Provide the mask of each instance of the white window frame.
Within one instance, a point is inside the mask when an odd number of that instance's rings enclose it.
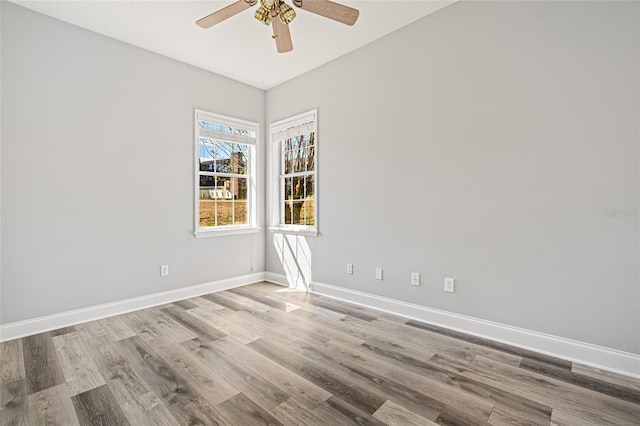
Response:
[[[308,236],[317,236],[319,219],[318,215],[319,207],[319,184],[318,159],[318,110],[314,109],[276,122],[271,123],[269,136],[270,140],[268,171],[269,180],[268,187],[269,211],[269,231],[280,232]],[[314,225],[295,225],[283,223],[284,214],[281,200],[282,194],[281,179],[283,157],[281,143],[285,137],[293,137],[310,131],[315,132],[314,166],[315,174],[314,181],[315,185],[314,204]]]
[[[238,119],[194,108],[194,236],[198,238],[251,233],[260,232],[260,227],[258,221],[258,178],[257,161],[260,132],[258,123]],[[246,144],[249,148],[247,170],[248,179],[247,190],[247,215],[248,223],[241,225],[227,225],[208,227],[200,227],[200,175],[199,138],[202,132],[197,122],[204,119],[221,125],[244,129],[255,132],[255,138],[218,132],[209,130],[208,133],[215,133],[216,140],[234,143]]]

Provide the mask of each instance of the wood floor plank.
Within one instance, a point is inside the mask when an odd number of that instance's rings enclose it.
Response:
[[[363,386],[359,383],[353,383],[348,375],[342,375],[326,369],[306,357],[288,350],[281,344],[265,341],[261,339],[247,345],[253,349],[329,392],[370,416],[388,399],[370,391],[370,386]]]
[[[377,331],[386,333],[387,338],[390,336],[430,347],[435,352],[456,359],[463,359],[471,362],[478,355],[507,364],[516,366],[520,365],[523,357],[511,354],[485,346],[463,340],[458,340],[455,338],[418,327],[408,327],[402,324],[381,320],[376,320],[371,323]]]
[[[326,367],[336,374],[349,377],[351,386],[356,384],[369,389],[384,398],[385,396],[410,409],[419,415],[431,420],[435,420],[445,404],[421,392],[423,383],[417,380],[405,384],[384,376],[374,369],[369,369],[362,361],[354,362],[335,351],[328,351],[321,347],[308,347],[303,350],[303,355]],[[489,414],[480,409],[482,401],[467,398],[476,402],[473,407],[478,409],[477,416],[487,418]],[[414,387],[420,385],[420,390]],[[458,395],[453,394],[452,398]]]
[[[0,384],[12,382],[26,378],[25,377],[23,353],[21,338],[9,341],[0,343]]]
[[[103,329],[110,338],[114,341],[120,340],[135,336],[136,334],[125,322],[123,316],[117,316],[106,319],[98,320],[97,322]]]
[[[216,371],[217,365],[209,366],[205,365],[201,361],[185,348],[170,340],[165,338],[158,338],[150,342],[150,346],[179,374],[203,397],[213,406],[217,405],[240,392],[240,391]]]
[[[193,387],[185,380],[145,342],[138,336],[133,337],[116,342],[117,345],[135,370],[143,379],[148,386],[161,400],[167,407],[178,402],[187,402],[199,396]]]
[[[231,289],[222,293],[218,293],[215,295],[224,300],[229,306],[233,306],[235,311],[236,310],[251,312],[265,312],[271,309],[270,306],[254,299],[255,298],[248,297]]]
[[[332,394],[296,374],[270,359],[240,343],[232,337],[227,337],[211,343],[211,346],[215,347],[241,363],[256,373],[260,374],[266,379],[287,393],[293,398],[311,409],[315,409],[321,404],[329,398]],[[288,406],[292,405],[291,401]]]
[[[27,387],[27,393],[32,394],[60,384],[64,383],[65,379],[52,341],[49,333],[42,333],[35,335],[26,337],[22,339],[23,353],[23,357]]]
[[[184,299],[186,300],[182,300],[174,302],[173,304],[183,310],[186,310],[194,308],[199,306],[199,305],[188,299]]]
[[[303,341],[311,345],[319,345],[325,343],[329,338],[308,328],[302,327],[279,316],[277,311],[248,313],[243,311],[230,313],[230,320],[246,324],[251,324],[252,329],[257,337],[269,337],[295,339],[299,341]]]
[[[577,418],[592,419],[604,424],[634,425],[640,417],[640,405],[618,399],[544,376],[478,356],[471,365],[471,369],[462,374],[470,375],[482,380],[492,381],[496,385],[507,388],[514,393],[522,395],[540,403],[549,405]]]
[[[98,369],[87,350],[78,333],[74,332],[64,334],[51,338],[57,353],[64,376],[71,396],[76,395],[106,384]]]
[[[524,358],[519,367],[540,374],[597,392],[601,393],[634,403],[640,403],[640,389],[635,389],[631,387],[622,386],[599,378],[590,377],[574,373],[573,371],[558,367],[554,364],[551,364],[528,358]]]
[[[202,321],[195,316],[177,307],[172,307],[170,308],[162,309],[162,312],[195,334],[204,342],[211,341],[225,337],[227,335]],[[194,307],[198,307],[194,303]]]
[[[229,292],[233,293],[252,300],[268,307],[284,312],[290,312],[301,308],[299,306],[285,301],[279,300],[268,295],[262,294],[255,291],[248,287],[239,287],[234,289],[229,290]]]
[[[213,407],[203,398],[199,396],[190,400],[181,401],[170,406],[169,409],[180,425],[216,426],[239,426],[229,422],[223,415]]]
[[[551,418],[550,426],[600,426],[603,424],[596,421],[590,421],[589,419],[579,418],[573,416],[561,410],[555,409],[554,408]]]
[[[28,406],[27,402],[26,383],[25,378],[11,382],[0,384],[0,425],[7,426],[23,426],[27,424],[27,410]]]
[[[406,369],[384,361],[371,355],[363,350],[356,348],[349,348],[334,342],[329,342],[316,349],[328,358],[332,358],[341,364],[353,368],[364,368],[371,372],[374,371],[382,377],[392,380],[439,402],[443,405],[464,406],[473,413],[476,419],[486,422],[495,405],[447,383],[443,383],[436,380],[432,380],[427,376],[414,373]]]
[[[53,330],[49,332],[50,336],[53,337],[69,333],[76,331],[75,329],[76,328],[72,326],[70,327],[64,327],[59,329]]]
[[[168,337],[177,342],[181,342],[197,338],[197,335],[191,332],[159,311],[151,309],[138,311],[127,314],[123,317],[126,323],[141,338],[146,342],[161,336]]]
[[[208,345],[205,344],[193,345],[186,341],[183,345],[188,349],[206,365],[213,369],[241,392],[264,410],[268,412],[276,406],[288,399],[290,395],[259,374],[251,370],[237,360],[218,349],[214,346],[215,341]]]
[[[121,404],[121,408],[131,425],[138,426],[181,426],[170,412],[153,392],[149,392],[136,398],[132,399]]]
[[[253,332],[252,328],[244,324],[239,323],[237,319],[229,316],[233,313],[225,309],[221,310],[212,310],[206,307],[198,307],[187,312],[226,335],[233,335],[243,343],[249,343],[261,337],[257,334]]]
[[[221,414],[233,424],[247,426],[260,425],[279,426],[283,425],[279,421],[266,411],[256,404],[250,399],[241,393],[220,404],[216,408]]]
[[[72,397],[72,401],[80,424],[84,425],[109,426],[107,425],[120,426],[131,425],[107,386],[103,385]]]
[[[30,395],[28,396],[29,416],[29,424],[33,426],[78,426],[80,425],[70,396],[66,385],[61,384]]]
[[[195,307],[205,307],[211,310],[218,310],[225,309],[225,306],[216,303],[211,300],[210,296],[214,297],[219,294],[223,294],[224,292],[218,293],[213,293],[188,299],[192,303],[198,306]]]
[[[245,310],[251,312],[268,310],[268,307],[263,305],[246,303],[246,300],[227,292],[222,292],[200,296],[204,299],[212,303],[216,306],[235,311],[240,311]]]
[[[467,342],[479,346],[483,346],[503,353],[512,355],[518,358],[526,357],[543,362],[554,364],[559,367],[570,369],[572,363],[546,355],[520,348],[463,333],[414,320],[406,321],[406,324],[412,327],[455,339],[452,341]]]
[[[303,335],[309,337],[313,335],[318,343],[323,343],[331,339],[351,344],[360,344],[365,340],[356,338],[345,332],[327,327],[323,324],[324,318],[315,314],[311,316],[306,315],[304,310],[298,310],[287,313],[276,310],[272,310],[266,312],[252,315],[251,318],[259,319],[263,321],[268,325],[276,325],[277,329],[291,335],[294,334]]]
[[[446,405],[435,420],[435,423],[442,425],[488,425],[488,423],[480,421],[471,410],[464,409],[463,407],[458,408],[450,405]]]
[[[321,425],[342,425],[365,426],[384,426],[384,423],[359,409],[351,405],[342,399],[333,396],[315,410],[316,414],[325,420]]]
[[[323,417],[310,408],[293,397],[291,397],[270,411],[270,414],[285,426],[314,425],[322,425],[326,424]]]
[[[197,335],[160,311],[153,308],[141,311],[140,315],[143,319],[153,324],[153,328],[155,328],[160,336],[169,338],[178,343],[199,337]]]
[[[397,404],[392,401],[388,400],[373,414],[373,417],[390,426],[421,426],[436,425],[436,423],[424,418],[405,408]]]
[[[160,337],[162,333],[153,322],[145,318],[148,314],[145,317],[140,314],[144,311],[136,311],[124,315],[123,318],[124,322],[135,332],[137,337],[141,338],[142,340],[147,341]]]
[[[377,319],[377,314],[371,312],[371,311],[356,305],[352,305],[334,299],[323,297],[310,297],[305,300],[311,304],[319,307],[355,318],[368,322]]]
[[[573,362],[572,365],[572,371],[576,374],[593,378],[623,387],[635,390],[640,392],[640,380],[631,378],[627,376],[588,366]]]
[[[312,313],[324,315],[324,316],[338,320],[346,317],[346,314],[321,307],[310,302],[318,296],[294,289],[288,289],[278,294],[278,297],[284,300],[295,304],[304,310]]]
[[[537,422],[525,417],[520,416],[509,411],[505,410],[501,407],[496,406],[492,412],[489,418],[487,423],[493,426],[506,426],[510,425],[527,426],[536,426],[549,425],[550,418],[545,422]]]
[[[521,418],[537,424],[548,424],[551,413],[551,408],[500,389],[458,374],[444,368],[432,360],[444,360],[451,365],[468,365],[464,363],[459,363],[438,355],[431,356],[420,352],[414,352],[405,348],[399,344],[391,345],[384,350],[367,342],[360,347],[373,355],[378,357],[395,366],[420,375],[437,382],[455,391],[460,391],[474,397],[483,399],[495,405],[494,412],[496,408],[514,418]]]
[[[106,333],[92,333],[93,327],[88,327],[84,324],[78,326],[78,331],[86,346],[88,351],[116,399],[120,404],[150,392],[151,390],[146,383],[134,369],[131,362],[114,342]]]

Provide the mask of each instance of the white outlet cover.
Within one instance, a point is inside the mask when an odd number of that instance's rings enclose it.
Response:
[[[444,281],[444,291],[454,293],[455,291],[455,279],[451,278],[445,278]]]
[[[169,265],[161,265],[160,270],[160,275],[163,276],[168,276],[169,274]]]
[[[415,286],[419,286],[420,284],[420,273],[416,272],[412,272],[411,275],[411,285]]]
[[[353,274],[353,264],[347,264],[347,270],[346,268],[347,274]]]
[[[377,268],[376,271],[376,279],[378,280],[382,280],[383,278],[383,269],[381,268]]]

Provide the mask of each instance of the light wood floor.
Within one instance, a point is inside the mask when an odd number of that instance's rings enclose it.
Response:
[[[287,290],[270,284],[262,283],[2,343],[0,425],[137,425],[379,425],[480,424],[503,425],[640,425],[640,381],[504,345],[497,344],[322,297]]]

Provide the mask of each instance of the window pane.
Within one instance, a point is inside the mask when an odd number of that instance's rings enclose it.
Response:
[[[284,198],[285,200],[289,200],[293,198],[293,178],[284,178],[285,183],[284,190]]]
[[[207,171],[214,172],[214,153],[213,155],[214,148],[214,144],[211,140],[204,138],[199,138],[199,153],[200,167],[200,171]]]
[[[248,194],[248,179],[244,178],[234,178],[233,186],[234,188],[234,199],[239,200],[246,201]]]
[[[297,149],[295,151],[294,155],[295,159],[294,164],[294,172],[301,172],[305,171],[306,159],[308,147],[306,141],[304,134],[300,136],[295,138],[298,142],[296,145]]]
[[[294,153],[292,150],[288,150],[284,152],[284,173],[287,174],[292,173],[294,168],[294,159],[295,161]]]
[[[216,214],[217,220],[217,226],[233,225],[233,201],[217,201],[217,210]]]
[[[234,153],[234,173],[241,174],[248,174],[248,146],[241,144],[236,144],[236,150]]]
[[[304,219],[305,214],[304,213],[304,202],[300,201],[294,201],[291,206],[292,212],[292,223],[298,225],[303,225],[305,224]]]
[[[291,224],[293,223],[292,219],[292,201],[285,201],[284,204],[284,224]]]
[[[314,198],[315,194],[315,176],[311,175],[312,176],[307,175],[305,179],[305,198]]]
[[[215,178],[214,176],[210,176],[200,175],[199,177],[201,190],[204,187],[214,187],[215,185]]]
[[[234,224],[241,225],[248,224],[248,202],[244,201],[234,202]]]
[[[308,171],[315,171],[315,134],[316,133],[312,132],[307,135],[307,146],[306,169]]]
[[[216,141],[215,147],[214,154],[216,161],[216,172],[223,173],[231,173],[232,168],[231,166],[232,144],[226,142],[220,141]]]
[[[307,198],[304,203],[304,212],[305,210],[304,223],[306,225],[314,225],[315,223],[315,199],[313,198]]]
[[[215,212],[216,202],[208,199],[202,199],[201,197],[199,204],[199,226],[204,227],[215,226]]]
[[[300,199],[304,198],[304,184],[305,180],[304,176],[301,176],[297,177],[291,178],[292,182],[292,198],[298,200],[296,199]]]

